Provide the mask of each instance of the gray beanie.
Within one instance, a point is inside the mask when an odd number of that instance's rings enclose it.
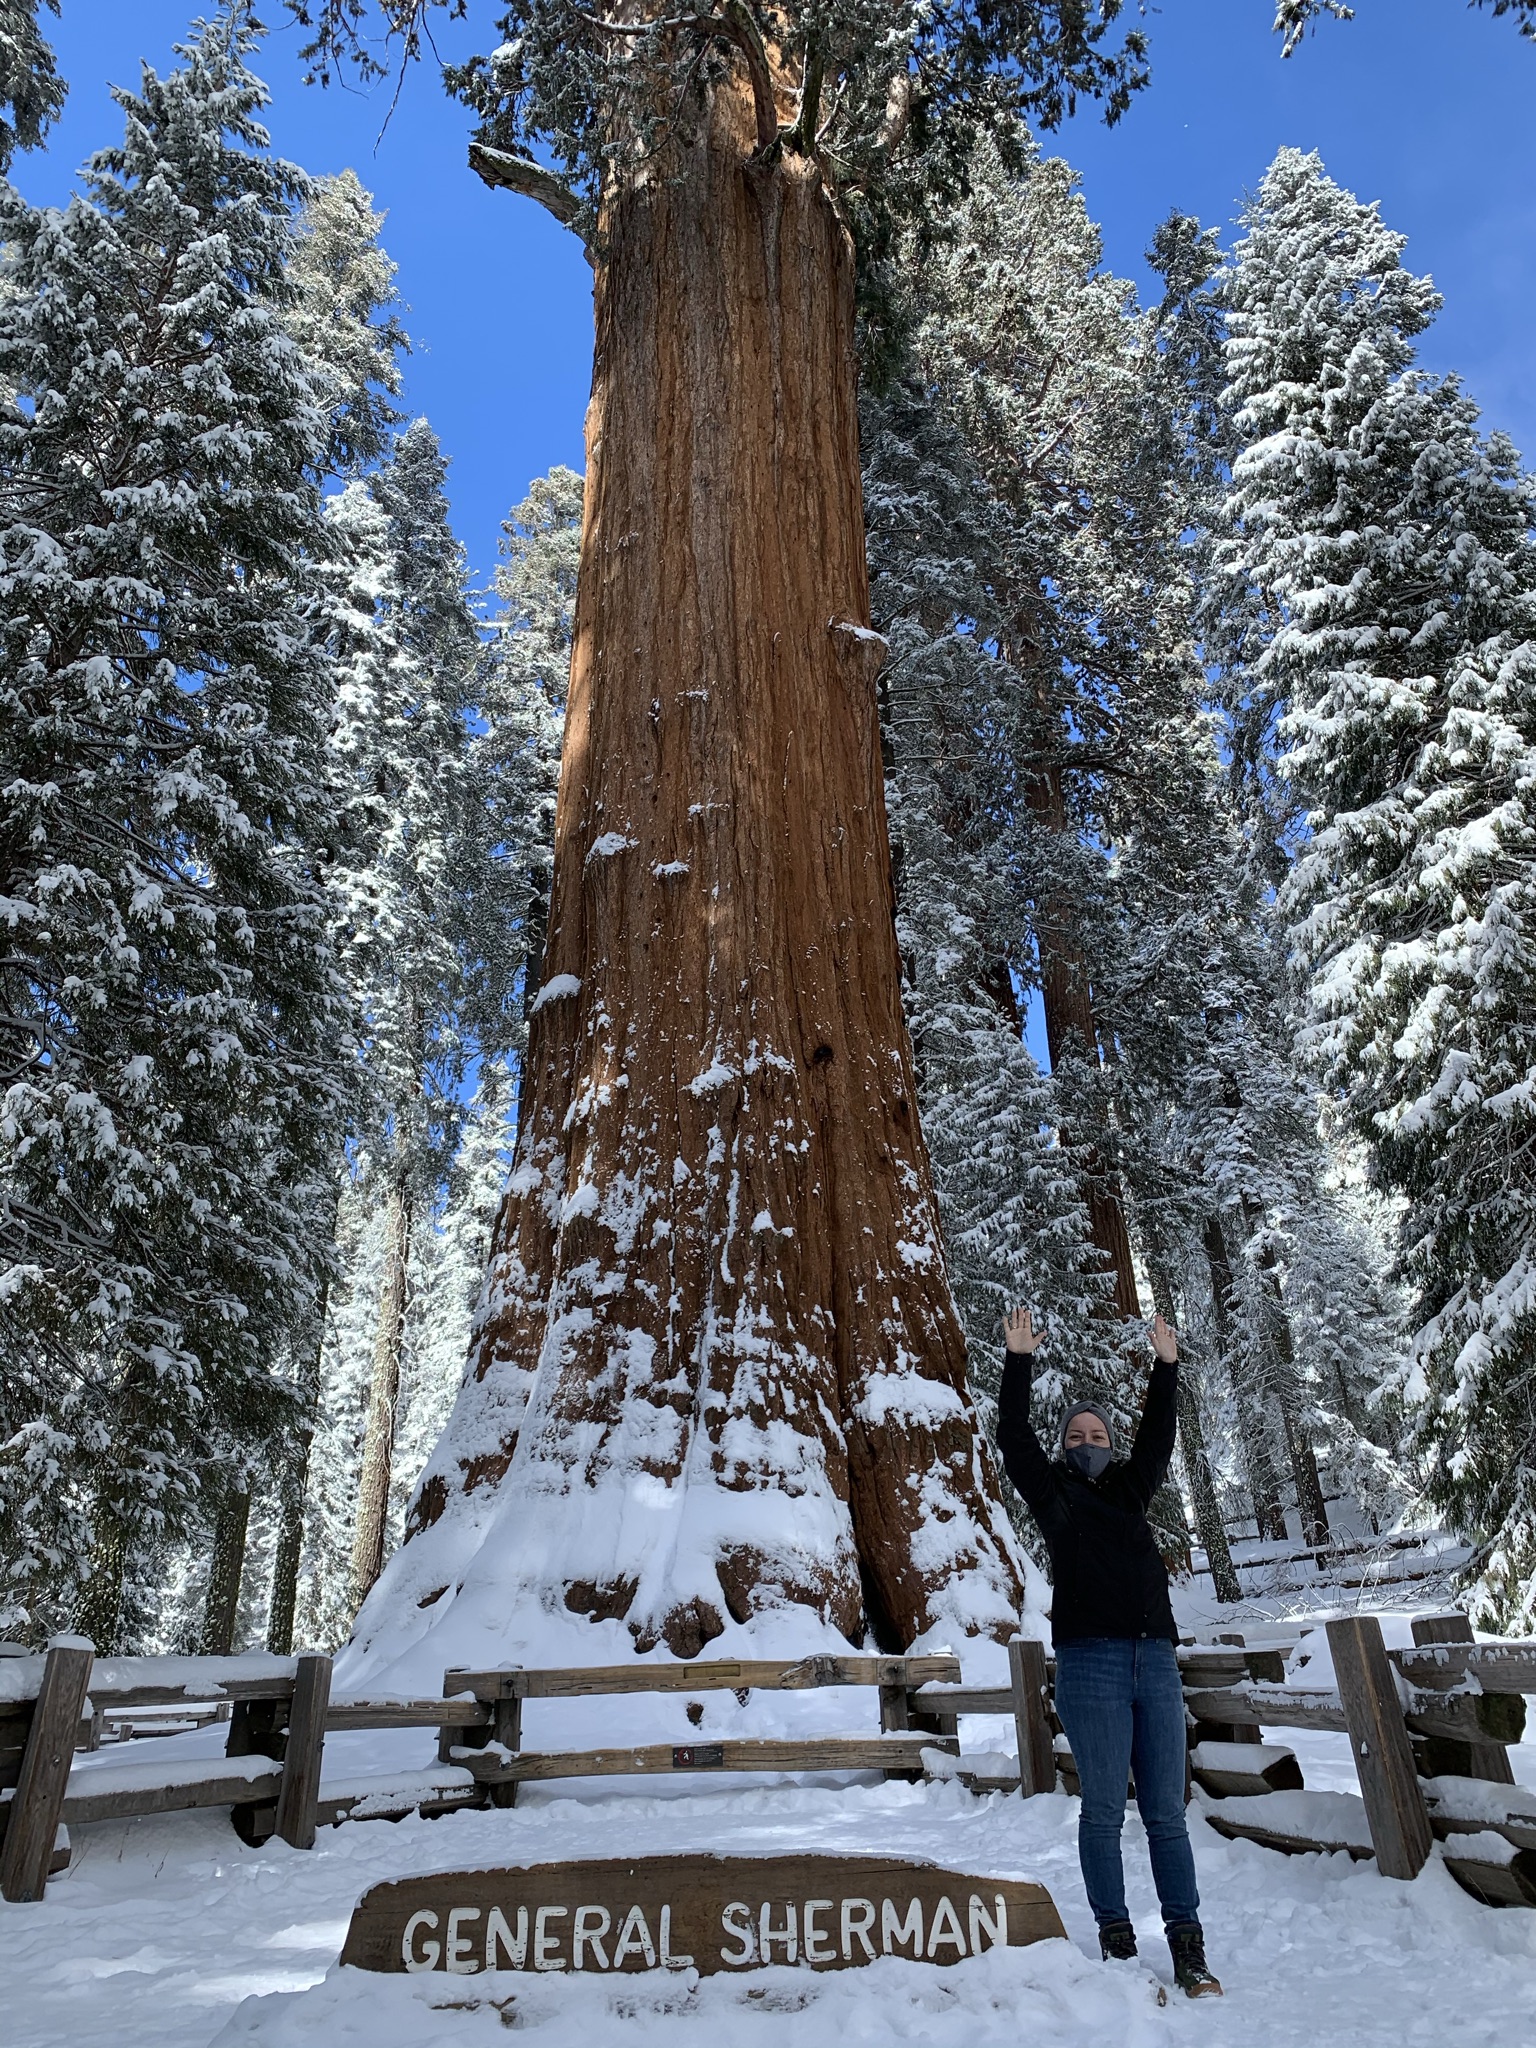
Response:
[[[1060,1447],[1064,1449],[1067,1429],[1075,1418],[1084,1414],[1092,1414],[1103,1422],[1113,1452],[1117,1448],[1114,1425],[1108,1413],[1096,1402],[1085,1400],[1070,1405],[1062,1420],[1060,1432]]]

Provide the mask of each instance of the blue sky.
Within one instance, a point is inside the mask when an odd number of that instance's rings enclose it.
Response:
[[[1323,25],[1287,63],[1269,29],[1273,0],[1165,0],[1151,16],[1154,84],[1113,131],[1086,110],[1048,145],[1078,166],[1113,269],[1146,283],[1140,257],[1155,224],[1174,204],[1226,230],[1279,145],[1317,148],[1335,178],[1382,204],[1387,220],[1410,236],[1408,261],[1435,276],[1448,306],[1422,347],[1431,368],[1460,370],[1488,417],[1536,461],[1536,390],[1529,375],[1536,318],[1536,45],[1458,0],[1357,0],[1355,22]],[[353,166],[389,216],[384,238],[397,263],[417,352],[408,366],[408,404],[430,417],[450,458],[454,518],[479,576],[491,570],[500,520],[533,478],[558,461],[580,467],[591,341],[590,273],[575,243],[532,203],[484,189],[464,166],[469,115],[448,101],[430,72],[410,77],[381,141],[391,86],[368,95],[301,86],[297,35],[277,0],[263,10],[275,27],[257,65],[274,89],[270,123],[277,148],[317,173]],[[107,84],[136,81],[141,54],[165,69],[195,0],[62,0],[62,19],[50,28],[72,95],[47,154],[20,160],[14,177],[31,199],[61,202],[78,162],[121,130]],[[493,0],[470,0],[474,26],[439,32],[445,56],[486,45]]]

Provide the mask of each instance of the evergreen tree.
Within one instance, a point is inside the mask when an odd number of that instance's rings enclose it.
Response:
[[[104,1648],[113,1642],[128,1547],[187,1526],[207,1473],[274,1431],[289,1402],[273,1366],[313,1299],[319,1268],[312,1199],[337,1142],[348,1087],[349,1033],[313,861],[336,827],[323,767],[329,687],[319,635],[325,532],[317,483],[327,435],[315,378],[284,330],[291,217],[309,190],[299,171],[271,157],[257,116],[266,94],[245,63],[256,36],[238,7],[196,30],[177,71],[116,95],[127,119],[124,143],[91,159],[83,190],[62,213],[0,196],[12,289],[0,307],[0,379],[21,396],[0,415],[0,750],[8,766],[0,813],[6,921],[0,1186],[6,1458],[0,1476],[13,1600],[43,1621],[68,1613],[94,1540],[84,1624]]]
[[[1403,1202],[1399,1259],[1417,1306],[1416,1366],[1406,1380],[1432,1497],[1480,1538],[1490,1614],[1529,1619],[1536,1562],[1536,1315],[1533,1311],[1532,1097],[1536,1081],[1536,808],[1536,493],[1504,436],[1484,436],[1460,384],[1418,371],[1412,344],[1440,305],[1431,284],[1402,267],[1403,238],[1326,176],[1317,157],[1281,151],[1249,209],[1228,282],[1230,400],[1241,441],[1216,559],[1226,601],[1241,605],[1256,591],[1271,627],[1248,682],[1281,710],[1282,771],[1307,807],[1306,832],[1281,898],[1297,959],[1311,979],[1303,1044],[1342,1120],[1367,1148],[1374,1178]]]
[[[67,89],[56,70],[54,52],[42,35],[38,21],[40,0],[0,0],[0,178],[8,173],[16,150],[37,148],[63,107]],[[58,15],[58,0],[41,0],[51,13]]]
[[[384,216],[373,210],[370,197],[353,171],[315,181],[298,223],[287,267],[294,296],[287,315],[288,330],[326,381],[325,399],[331,422],[330,466],[336,473],[354,473],[381,458],[391,430],[403,417],[389,401],[400,393],[402,378],[398,357],[411,347],[397,312],[396,267],[379,242]]]
[[[443,458],[426,422],[416,421],[366,485],[351,485],[336,513],[365,583],[370,612],[341,687],[334,753],[350,802],[349,852],[333,869],[342,962],[356,993],[369,1091],[369,1190],[385,1215],[386,1245],[374,1351],[367,1438],[358,1498],[353,1597],[360,1601],[382,1566],[412,1231],[424,1222],[457,1145],[468,1044],[458,892],[466,843],[467,717],[479,641],[465,591],[464,557],[449,528]]]

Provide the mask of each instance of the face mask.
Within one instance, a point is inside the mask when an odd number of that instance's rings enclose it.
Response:
[[[1102,1475],[1111,1461],[1112,1452],[1109,1446],[1089,1444],[1079,1444],[1066,1449],[1063,1457],[1069,1467],[1086,1478],[1094,1480]]]

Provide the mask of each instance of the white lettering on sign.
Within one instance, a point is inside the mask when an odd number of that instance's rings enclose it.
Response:
[[[447,1922],[445,1967],[451,1973],[470,1974],[478,1971],[479,1965],[473,1958],[470,1938],[459,1931],[465,1922],[481,1919],[481,1908],[458,1906],[449,1911]]]
[[[817,1924],[816,1916],[823,1912],[832,1913],[834,1902],[830,1899],[809,1899],[804,1903],[802,1920],[803,1948],[806,1961],[813,1964],[836,1961],[836,1953]]]
[[[929,1959],[935,1958],[939,1945],[952,1945],[960,1957],[966,1954],[966,1937],[948,1894],[941,1894],[932,1920],[927,1949]]]
[[[639,1903],[622,1910],[593,1904],[540,1906],[516,1908],[514,1925],[499,1907],[452,1905],[443,1922],[436,1911],[421,1909],[408,1916],[401,1938],[401,1959],[409,1972],[443,1969],[456,1975],[531,1965],[539,1971],[620,1971],[629,1961],[678,1970],[692,1967],[695,1958],[671,1951],[672,1907],[659,1907],[659,1939]],[[823,1897],[802,1902],[764,1901],[756,1908],[739,1899],[722,1907],[720,1962],[734,1969],[770,1962],[834,1964],[876,1960],[876,1901],[861,1897]],[[964,1922],[951,1895],[940,1892],[925,1931],[922,1900],[878,1901],[879,1953],[937,1960],[942,1949],[954,1951],[949,1960],[1008,1944],[1008,1914],[1005,1896],[969,1894]],[[570,1957],[561,1952],[567,1929],[556,1924],[569,1918]]]
[[[642,1957],[647,1967],[655,1967],[657,1958],[648,1923],[642,1909],[636,1904],[630,1908],[621,1925],[615,1945],[612,1968],[621,1969],[627,1956],[634,1955]]]
[[[914,1958],[922,1957],[923,1949],[923,1921],[921,1901],[914,1898],[910,1902],[905,1918],[898,1920],[892,1900],[884,1899],[881,1905],[882,1949],[886,1955],[893,1953],[894,1946],[912,1945]]]
[[[508,1968],[522,1968],[526,1962],[529,1919],[527,1907],[519,1907],[516,1912],[516,1931],[514,1936],[500,1907],[492,1907],[487,1915],[485,1967],[489,1970],[498,1969],[498,1945],[506,1951]]]
[[[533,1954],[535,1970],[544,1971],[564,1971],[569,1965],[557,1955],[556,1950],[560,1936],[558,1932],[552,1934],[547,1931],[548,1922],[554,1919],[567,1917],[570,1909],[563,1906],[540,1906],[535,1913]]]
[[[685,1954],[672,1954],[671,1949],[671,1918],[672,1910],[670,1904],[663,1904],[660,1914],[660,1962],[663,1967],[679,1970],[693,1967],[694,1956]]]
[[[609,1965],[603,1942],[611,1927],[611,1917],[607,1909],[599,1905],[583,1905],[576,1908],[573,1926],[572,1967],[578,1971],[584,1968],[584,1950],[589,1944],[596,1959],[598,1968],[606,1970]]]
[[[985,1930],[988,1946],[1005,1946],[1007,1942],[1007,1914],[1006,1901],[1002,1895],[994,1895],[995,1916],[988,1916],[983,1900],[972,1893],[969,1899],[969,1923],[970,1947],[973,1954],[980,1954],[982,1950],[981,1934]]]
[[[419,1951],[414,1944],[418,1930],[429,1928],[435,1930],[439,1924],[437,1914],[429,1910],[420,1910],[411,1915],[406,1923],[402,1937],[402,1958],[407,1971],[429,1971],[436,1967],[441,1955],[441,1945],[435,1940],[428,1940],[422,1943]]]
[[[724,1931],[739,1944],[739,1952],[734,1952],[723,1947],[720,1952],[722,1961],[735,1968],[751,1964],[755,1958],[755,1946],[751,1910],[744,1902],[728,1903],[722,1911],[721,1920]]]
[[[855,1935],[863,1947],[866,1961],[874,1961],[875,1949],[869,1937],[875,1918],[875,1907],[873,1901],[862,1898],[843,1899],[841,1914],[841,1951],[845,1961],[852,1960],[852,1942]]]
[[[786,1904],[784,1926],[776,1929],[772,1925],[772,1903],[765,1901],[761,1906],[759,1918],[759,1949],[762,1961],[766,1964],[773,1961],[773,1945],[780,1945],[785,1949],[784,1960],[792,1964],[797,1961],[799,1951],[796,1906],[792,1903]]]

